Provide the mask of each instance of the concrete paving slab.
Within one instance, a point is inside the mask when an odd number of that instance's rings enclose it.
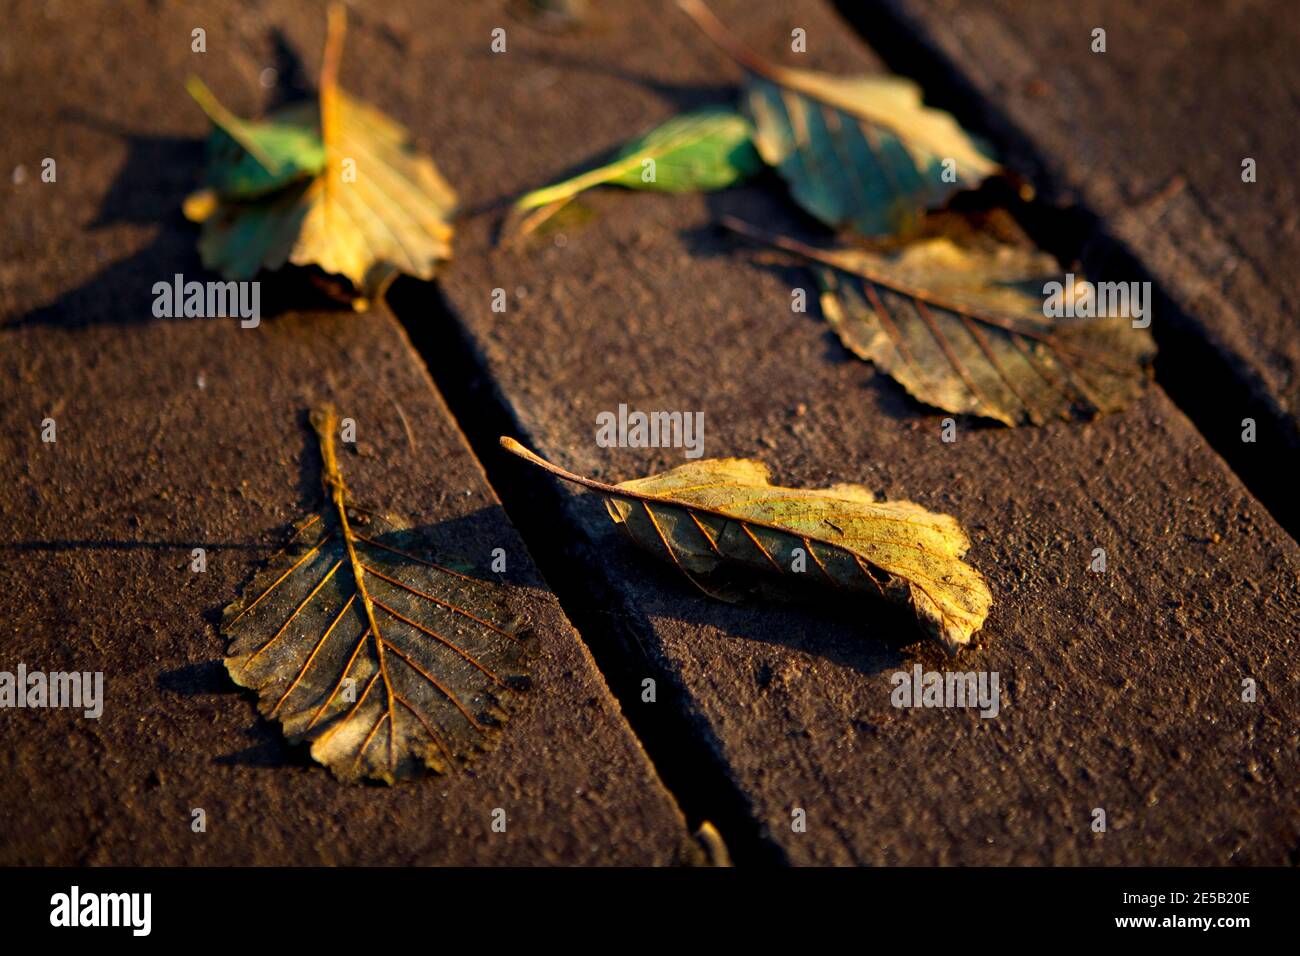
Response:
[[[199,20],[181,7],[136,3],[104,8],[96,24],[76,5],[31,5],[9,18],[3,42],[4,170],[23,165],[34,175],[6,185],[0,301],[0,569],[1,669],[102,671],[105,700],[99,720],[62,710],[6,710],[0,714],[0,862],[7,864],[670,864],[690,856],[684,818],[630,730],[586,648],[543,583],[400,325],[382,305],[365,316],[339,310],[280,312],[245,330],[236,319],[154,319],[152,285],[178,273],[204,279],[178,204],[198,174],[205,122],[181,89],[187,71],[198,71],[244,110],[263,66],[247,44],[272,55],[271,25],[316,17],[315,5],[210,4]],[[305,412],[327,399],[357,423],[357,442],[342,460],[356,500],[386,506],[485,570],[496,547],[507,553],[507,586],[541,642],[534,689],[495,750],[462,773],[389,787],[341,785],[256,713],[253,696],[233,686],[221,663],[220,611],[282,542],[295,518],[320,502],[319,461]],[[190,29],[197,23],[210,30],[206,57],[190,53]],[[40,157],[57,156],[57,182],[40,182]],[[57,442],[41,442],[44,418],[55,419]],[[191,571],[193,548],[206,550],[206,572]],[[206,832],[192,831],[195,808],[206,814]],[[506,832],[493,830],[496,809],[505,810]]]

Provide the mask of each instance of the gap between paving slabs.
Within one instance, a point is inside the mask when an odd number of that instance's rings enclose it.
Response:
[[[253,331],[213,320],[144,322],[122,327],[4,329],[14,355],[52,363],[52,377],[5,407],[6,432],[27,435],[51,396],[68,395],[57,448],[39,452],[26,479],[5,482],[39,503],[15,513],[8,508],[0,568],[15,585],[6,598],[10,658],[37,665],[105,672],[107,705],[100,721],[29,710],[8,713],[0,856],[6,863],[100,863],[153,865],[671,863],[687,859],[690,841],[679,810],[629,731],[582,643],[536,575],[449,415],[387,309],[377,306],[363,321],[346,312],[280,314]],[[233,686],[219,661],[224,648],[213,619],[261,561],[282,544],[288,522],[319,496],[319,464],[301,412],[324,396],[343,406],[358,423],[358,444],[344,453],[349,483],[359,500],[383,506],[429,529],[445,549],[485,567],[493,547],[506,548],[511,601],[532,623],[540,649],[533,688],[506,727],[498,748],[466,770],[389,787],[340,784],[256,712],[252,695]],[[97,286],[105,303],[125,303],[150,270],[139,266]],[[206,574],[192,574],[190,546],[208,549]],[[205,808],[208,833],[190,832],[190,807]],[[508,833],[490,831],[492,809],[507,809]],[[78,351],[97,355],[93,370],[79,366]]]
[[[1157,381],[1292,537],[1300,537],[1300,505],[1294,492],[1295,475],[1300,474],[1300,415],[1294,335],[1295,309],[1275,293],[1295,274],[1294,238],[1275,253],[1283,276],[1270,284],[1257,279],[1256,266],[1223,224],[1208,218],[1182,174],[1154,181],[1132,136],[1118,144],[1110,129],[1136,131],[1153,109],[1189,112],[1185,97],[1173,105],[1134,104],[1131,74],[1150,63],[1148,43],[1176,41],[1173,25],[1183,13],[1192,15],[1183,47],[1223,56],[1204,20],[1220,14],[1166,3],[1139,14],[1131,5],[1100,0],[1085,10],[1047,6],[1028,14],[997,3],[963,14],[957,24],[949,0],[897,0],[868,4],[839,1],[836,6],[891,69],[922,84],[928,102],[952,112],[965,126],[996,142],[1011,166],[1031,175],[1040,197],[1018,217],[1034,239],[1065,263],[1082,260],[1085,274],[1097,281],[1153,281]],[[1289,161],[1274,135],[1250,146],[1238,143],[1239,109],[1219,98],[1199,122],[1223,125],[1221,142],[1197,142],[1206,129],[1180,126],[1174,150],[1213,149],[1226,155],[1221,170],[1201,162],[1190,178],[1226,197],[1242,185],[1234,151],[1267,149],[1271,160]],[[1300,88],[1295,67],[1276,64],[1284,74],[1260,85],[1238,67],[1227,80],[1240,95],[1245,87],[1280,113],[1290,108],[1285,87]],[[1236,200],[1236,211],[1257,224],[1270,195],[1258,190]],[[1168,127],[1144,145],[1161,150],[1159,167],[1170,169]],[[1240,275],[1208,276],[1217,258],[1241,263]],[[1093,54],[1091,28],[1109,28],[1110,50]],[[1123,182],[1136,177],[1146,184],[1143,200],[1122,196]],[[1246,417],[1257,423],[1254,443],[1241,440]],[[1262,107],[1247,121],[1261,131],[1270,114]],[[1268,17],[1267,12],[1224,13],[1225,19]],[[1114,64],[1102,79],[1084,69]],[[1266,174],[1277,178],[1281,162],[1265,163]],[[1024,15],[1034,21],[1012,29],[1009,21]],[[1069,98],[1053,97],[1054,86],[1069,87]],[[1273,17],[1287,17],[1283,4],[1273,4]],[[1152,95],[1152,83],[1145,82],[1138,95]],[[1163,31],[1158,40],[1143,39],[1154,30]],[[1051,43],[1051,53],[1031,45]]]
[[[764,837],[745,793],[735,785],[718,759],[716,748],[703,739],[711,733],[706,722],[689,717],[689,700],[679,699],[685,690],[672,678],[669,661],[652,659],[636,636],[649,627],[638,607],[592,569],[601,558],[564,515],[563,499],[554,483],[537,480],[536,470],[514,457],[500,454],[499,436],[521,434],[507,403],[482,371],[484,364],[435,285],[400,278],[391,288],[387,298],[395,316],[401,321],[482,466],[512,525],[520,532],[539,571],[592,654],[632,728],[666,786],[681,807],[693,832],[706,820],[718,830],[735,865],[787,863],[781,848]],[[656,680],[656,694],[666,706],[647,708],[642,700],[647,676]]]
[[[1156,386],[1128,411],[1093,422],[1008,430],[965,421],[956,447],[939,444],[939,415],[914,403],[865,364],[846,357],[817,316],[789,314],[790,288],[812,284],[804,270],[766,267],[708,225],[725,212],[787,230],[807,229],[768,183],[710,197],[668,197],[604,190],[590,196],[591,221],[521,255],[493,248],[497,219],[491,212],[470,216],[442,286],[469,348],[429,358],[432,367],[467,356],[486,383],[473,400],[493,404],[538,452],[582,473],[615,480],[662,470],[681,460],[674,452],[595,449],[594,414],[618,406],[706,411],[706,454],[761,456],[790,484],[849,480],[956,515],[973,534],[972,561],[991,578],[997,600],[982,646],[960,666],[1001,672],[1005,697],[1001,718],[891,708],[889,674],[918,662],[930,670],[952,666],[936,649],[907,641],[904,622],[876,614],[720,604],[695,595],[675,573],[630,549],[591,496],[560,491],[565,517],[594,558],[572,576],[589,575],[638,611],[626,640],[683,695],[675,700],[751,809],[759,833],[793,862],[1133,863],[1284,862],[1300,842],[1287,795],[1296,790],[1294,663],[1300,553]],[[630,5],[618,8],[618,30],[530,46],[525,34],[513,35],[519,57],[477,74],[498,108],[488,117],[450,102],[421,126],[437,142],[493,136],[510,163],[486,165],[451,155],[470,209],[486,209],[585,160],[595,128],[614,145],[684,106],[711,101],[730,78],[689,26]],[[819,67],[846,72],[871,65],[848,29],[816,4],[718,4],[718,13],[760,52],[777,55],[792,25],[806,26]],[[543,71],[582,102],[566,110],[534,90]],[[1251,710],[1238,699],[1243,675],[1269,690]],[[1101,802],[1111,809],[1110,833],[1090,833],[1090,811]],[[435,73],[453,84],[470,66],[448,54]],[[1110,550],[1108,574],[1087,571],[1092,547]],[[805,806],[816,825],[793,834],[789,810]],[[507,315],[489,311],[494,287],[511,293]],[[546,105],[546,136],[535,136],[529,118]],[[669,59],[660,50],[683,43],[688,51]]]

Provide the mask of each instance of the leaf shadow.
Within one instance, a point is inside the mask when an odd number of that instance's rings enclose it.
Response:
[[[219,766],[270,769],[289,767],[325,770],[312,759],[307,743],[291,744],[286,741],[272,721],[260,717],[242,731],[242,735],[254,742],[249,746],[231,753],[215,755],[211,762]],[[231,690],[237,691],[242,690],[231,683]]]
[[[160,674],[157,680],[157,686],[160,691],[186,696],[196,696],[233,693],[240,690],[227,676],[224,666],[220,660],[204,660],[185,665]]]
[[[413,526],[411,531],[436,559],[460,573],[487,583],[525,587],[537,585],[537,580],[530,570],[530,561],[525,553],[513,553],[504,545],[518,541],[509,529],[508,519],[501,505],[491,505],[466,515],[433,523]],[[497,547],[505,551],[505,569],[499,572],[491,570]]]
[[[728,635],[825,660],[836,667],[849,669],[867,677],[898,669],[908,661],[905,649],[923,640],[912,616],[899,607],[860,594],[857,600],[808,588],[796,601],[760,596],[737,606],[702,596],[681,602],[682,610],[677,619],[689,624],[714,628]],[[689,582],[680,581],[676,585],[693,589]]]
[[[641,593],[629,605],[633,618],[622,625],[650,633],[654,617],[668,618],[696,628],[714,630],[727,636],[819,658],[869,677],[898,668],[908,659],[904,650],[925,640],[913,616],[907,610],[866,595],[841,595],[816,586],[797,587],[786,595],[756,597],[734,604],[702,593],[686,576],[666,562],[641,551],[611,525],[599,494],[580,494],[573,503],[582,525],[596,532],[591,549],[607,567],[610,579],[638,582]]]
[[[122,224],[156,224],[160,227],[148,246],[92,274],[89,279],[46,304],[5,324],[9,327],[46,326],[77,328],[100,323],[127,324],[152,319],[152,283],[177,272],[200,270],[193,238],[184,236],[180,204],[191,183],[191,171],[197,170],[202,159],[202,145],[198,140],[136,133],[78,110],[64,110],[60,115],[60,122],[86,126],[96,132],[122,140],[127,145],[127,157],[85,228],[92,231]]]
[[[210,551],[231,550],[264,551],[266,547],[255,542],[217,541],[199,539],[183,540],[60,539],[34,541],[0,542],[0,551],[62,551],[85,550],[139,550],[143,549],[182,550],[201,548]]]
[[[64,110],[60,122],[79,124],[124,141],[128,155],[84,228],[97,231],[123,225],[155,225],[157,229],[147,246],[92,273],[88,279],[47,303],[5,323],[6,329],[37,326],[74,329],[97,325],[127,325],[150,322],[235,321],[239,318],[157,318],[153,311],[155,282],[171,282],[178,273],[189,279],[218,279],[202,266],[197,250],[198,226],[187,221],[181,213],[182,201],[197,186],[204,155],[203,140],[135,132],[77,110]],[[260,314],[263,322],[284,312],[346,308],[311,278],[310,270],[283,270],[270,280],[267,273],[260,274],[261,288]]]
[[[317,87],[309,77],[302,57],[292,45],[281,28],[275,26],[271,31],[272,58],[276,75],[276,86],[272,89],[267,108],[276,109],[304,99],[310,99],[318,96]]]
[[[516,554],[501,573],[492,571],[492,548],[507,537],[508,527],[502,506],[494,505],[448,520],[406,526],[400,531],[402,548],[477,580],[499,585],[538,586],[538,580],[525,569],[531,565],[525,554]],[[244,749],[213,758],[218,765],[271,768],[289,766],[326,770],[311,759],[309,745],[288,743],[274,720],[260,715],[243,733],[256,742]],[[184,696],[199,696],[217,693],[245,695],[252,704],[256,696],[237,686],[227,673],[222,659],[196,662],[160,675],[158,689]],[[301,455],[303,481],[311,481],[318,490],[305,499],[323,504],[319,490],[319,456],[312,441],[313,453]],[[243,594],[264,564],[251,561],[243,583],[237,593]],[[219,624],[224,614],[225,603],[206,612],[208,621]],[[293,535],[288,529],[282,539],[286,541]]]
[[[864,386],[875,395],[873,407],[897,420],[915,420],[942,415],[956,418],[963,432],[1002,430],[1001,423],[978,416],[952,413],[924,403],[910,395],[902,385],[850,351],[831,328],[821,308],[816,278],[809,267],[790,255],[754,244],[719,224],[728,217],[757,225],[766,231],[794,238],[811,245],[828,245],[835,234],[794,205],[787,196],[763,188],[765,184],[752,181],[744,186],[706,195],[712,222],[702,227],[683,230],[682,235],[690,255],[701,258],[742,256],[751,264],[770,273],[791,290],[804,289],[807,307],[802,319],[817,323],[822,330],[823,358],[830,365],[866,363],[873,373]]]
[[[242,730],[241,734],[252,742],[249,746],[231,753],[219,754],[211,758],[212,763],[221,766],[239,766],[263,768],[278,768],[288,766],[310,767],[314,765],[307,747],[288,744],[271,721],[259,716],[255,721]],[[214,659],[195,662],[164,672],[157,678],[156,685],[159,692],[190,698],[218,695],[227,696],[241,696],[244,691],[231,680],[221,659]]]
[[[734,83],[711,85],[686,84],[667,82],[618,66],[590,59],[552,51],[541,54],[525,49],[510,54],[525,63],[533,61],[541,65],[618,81],[646,89],[680,112],[712,105],[734,105],[738,103],[738,86]],[[490,59],[494,54],[485,52],[480,55]]]

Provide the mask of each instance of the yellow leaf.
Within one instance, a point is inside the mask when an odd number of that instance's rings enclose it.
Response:
[[[1068,283],[1050,254],[997,242],[967,249],[946,238],[918,239],[887,254],[851,246],[816,248],[727,217],[725,226],[754,240],[795,254],[811,263],[820,283],[822,312],[845,346],[895,379],[919,400],[950,412],[985,416],[1011,426],[1121,410],[1143,392],[1156,346],[1149,329],[1133,323],[1137,304],[1127,284],[1113,284],[1117,305],[1103,314],[1082,316],[1074,303],[1081,290],[1091,288],[1079,277]],[[1056,283],[1076,315],[1045,316],[1045,290]]]
[[[668,559],[710,595],[709,579],[726,568],[761,575],[799,575],[846,592],[873,595],[912,607],[923,629],[952,653],[967,645],[984,621],[993,600],[981,573],[961,560],[970,544],[956,519],[905,501],[879,501],[865,488],[847,483],[823,489],[799,489],[771,485],[766,465],[749,459],[708,459],[686,464],[662,474],[612,485],[582,477],[551,464],[507,437],[500,439],[505,448],[546,471],[605,495],[610,517],[639,545]]]
[[[319,103],[294,104],[266,117],[269,126],[318,130],[326,156],[320,173],[253,200],[228,199],[187,202],[186,214],[203,224],[199,248],[204,265],[234,280],[252,279],[261,269],[274,270],[287,264],[316,267],[349,280],[360,298],[375,299],[399,272],[423,279],[432,278],[439,263],[450,257],[455,193],[428,158],[417,153],[406,130],[387,116],[339,90],[336,79],[344,29],[342,7],[330,9],[330,28],[322,74]]]

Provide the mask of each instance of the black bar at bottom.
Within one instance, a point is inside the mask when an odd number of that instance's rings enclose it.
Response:
[[[770,945],[780,933],[808,942],[846,933],[866,944],[893,937],[918,944],[1009,940],[1023,933],[1054,932],[1056,939],[1197,937],[1231,945],[1257,930],[1278,934],[1293,923],[1300,870],[1179,868],[702,870],[600,869],[146,869],[142,868],[42,869],[0,869],[0,918],[6,944],[35,937],[113,938],[128,944],[149,939],[174,942],[323,944],[332,948],[390,942],[409,948],[423,932],[431,948],[467,933],[488,945],[503,935],[513,943],[598,942],[639,939],[672,947],[713,935],[733,945],[750,936]]]

